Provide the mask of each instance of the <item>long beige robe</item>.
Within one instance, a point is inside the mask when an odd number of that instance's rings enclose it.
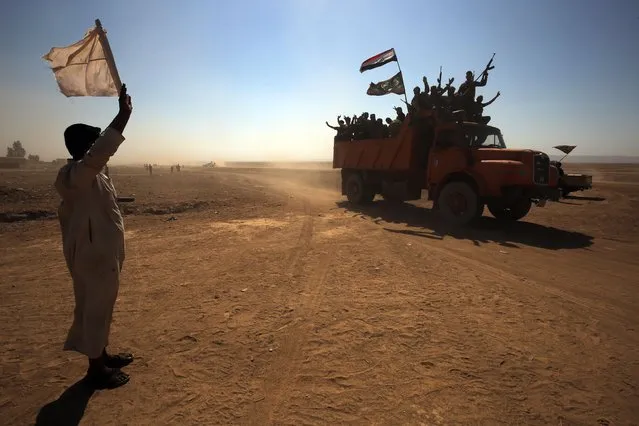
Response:
[[[79,161],[69,161],[58,173],[55,186],[62,199],[58,211],[65,259],[72,278],[75,300],[74,318],[63,349],[77,351],[91,358],[98,358],[107,345],[113,311],[119,288],[119,277],[125,256],[123,220],[117,202],[117,195],[110,178],[101,172],[111,156],[116,152],[124,137],[116,130],[108,127],[95,142],[83,159]]]

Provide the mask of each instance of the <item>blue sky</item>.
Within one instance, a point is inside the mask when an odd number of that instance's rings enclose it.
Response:
[[[382,117],[393,116],[392,106],[402,104],[400,96],[369,97],[365,93],[370,82],[388,78],[398,70],[394,63],[360,74],[359,66],[364,59],[392,47],[396,48],[408,92],[426,75],[433,83],[442,64],[445,79],[453,76],[458,87],[467,68],[480,73],[493,52],[497,54],[488,85],[477,92],[489,100],[499,89],[503,95],[484,112],[501,128],[509,147],[535,148],[551,153],[555,144],[575,144],[580,155],[639,155],[639,1],[543,0],[491,0],[454,2],[415,0],[394,3],[389,1],[269,0],[240,1],[154,0],[76,1],[6,0],[0,18],[0,40],[3,60],[0,69],[0,143],[4,146],[19,138],[29,153],[39,153],[43,159],[66,157],[62,135],[66,126],[79,121],[106,127],[117,110],[116,98],[66,98],[59,92],[52,73],[41,58],[52,46],[66,46],[80,39],[98,17],[107,31],[122,81],[129,87],[135,110],[125,134],[127,138],[113,162],[240,160],[319,160],[332,158],[332,132],[323,122],[335,122],[337,115],[370,112]]]

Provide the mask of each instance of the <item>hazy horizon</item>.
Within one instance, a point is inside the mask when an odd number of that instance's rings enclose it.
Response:
[[[562,160],[563,163],[572,164],[639,164],[639,156],[604,156],[572,155]],[[252,161],[242,160],[222,160],[224,159],[213,160],[217,166],[224,166],[245,164],[262,164],[274,166],[283,165],[302,165],[306,164],[321,165],[328,165],[332,164],[332,158],[326,159],[309,159],[293,161],[279,160],[256,160]],[[108,163],[114,166],[142,166],[145,162],[124,162],[115,160]],[[211,161],[193,160],[180,162],[181,165],[188,166],[203,166]],[[152,162],[152,164],[157,164],[160,166],[169,166],[178,162]],[[563,155],[554,155],[550,155],[551,160],[558,160],[562,159]]]
[[[337,115],[368,113],[393,117],[392,106],[403,105],[401,96],[370,97],[365,94],[369,82],[384,80],[398,71],[395,63],[361,74],[358,67],[364,59],[392,47],[396,49],[409,96],[424,74],[433,85],[442,64],[444,81],[453,76],[458,88],[467,69],[480,73],[494,51],[497,57],[486,87],[477,90],[487,100],[500,90],[502,96],[484,112],[493,117],[490,123],[502,129],[508,147],[538,149],[553,155],[552,145],[576,144],[575,156],[639,156],[639,84],[639,56],[631,54],[639,37],[639,2],[617,0],[607,4],[592,1],[534,2],[489,0],[484,2],[427,3],[414,0],[405,2],[397,14],[381,13],[389,4],[379,1],[341,3],[327,0],[310,3],[288,0],[269,2],[262,0],[217,4],[162,1],[115,2],[82,1],[57,4],[38,0],[30,2],[10,2],[0,19],[0,34],[4,42],[0,128],[1,156],[14,140],[21,140],[27,152],[48,160],[67,157],[62,135],[67,125],[81,121],[105,128],[118,110],[116,98],[66,98],[59,92],[52,72],[41,58],[52,47],[73,44],[99,17],[106,29],[122,80],[127,84],[135,107],[122,147],[113,159],[114,164],[226,161],[331,161],[334,133],[324,122],[335,123]]]

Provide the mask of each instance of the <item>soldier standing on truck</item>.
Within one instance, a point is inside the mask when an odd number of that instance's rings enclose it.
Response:
[[[348,131],[347,133],[347,129],[343,120],[339,119],[338,122],[338,127],[332,126],[327,122],[326,121],[326,125],[332,129],[337,131],[337,133],[334,138],[335,141],[342,141],[351,139],[347,137]]]
[[[411,101],[410,105],[412,110],[417,112],[420,108],[420,96],[422,95],[421,90],[419,86],[416,86],[413,90],[414,95]]]
[[[382,138],[386,137],[386,133],[387,133],[385,126],[382,119],[378,118],[375,123],[375,138]]]
[[[458,91],[458,96],[461,96],[462,100],[462,104],[467,113],[471,111],[475,99],[476,91],[476,87],[482,87],[486,85],[488,76],[488,72],[487,71],[482,74],[480,81],[475,81],[472,71],[466,71],[466,80],[460,87]]]
[[[401,121],[397,120],[393,120],[389,125],[389,133],[390,137],[395,137],[399,133],[401,126]]]

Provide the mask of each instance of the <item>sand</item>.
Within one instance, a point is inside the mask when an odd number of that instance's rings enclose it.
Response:
[[[132,350],[138,358],[127,370],[132,382],[117,390],[92,393],[79,382],[87,368],[81,356],[61,350],[73,312],[72,286],[64,262],[56,217],[57,197],[51,185],[56,171],[0,171],[0,259],[1,385],[0,412],[3,424],[51,424],[52,419],[83,425],[246,424],[441,424],[614,425],[639,424],[639,167],[619,165],[570,165],[571,169],[595,175],[595,189],[532,211],[523,221],[503,226],[488,214],[472,229],[453,232],[442,229],[426,200],[392,207],[381,201],[365,209],[351,208],[339,193],[339,174],[332,170],[301,170],[253,167],[191,168],[171,174],[167,168],[155,168],[152,178],[141,169],[114,167],[110,171],[121,196],[135,195],[135,203],[126,204],[127,254],[111,337],[112,350]]]

